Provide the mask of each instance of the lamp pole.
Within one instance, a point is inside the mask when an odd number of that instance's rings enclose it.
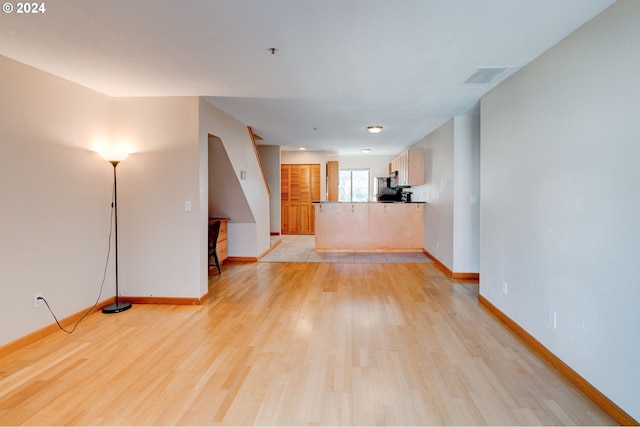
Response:
[[[114,209],[115,231],[115,302],[102,308],[102,313],[116,313],[128,310],[133,306],[130,302],[121,302],[119,299],[119,290],[118,253],[118,226],[117,203],[117,178],[116,169],[118,164],[127,157],[127,153],[115,152],[117,153],[110,152],[112,153],[100,154],[113,165],[113,169],[114,185],[113,189],[114,193],[114,199],[112,207]]]

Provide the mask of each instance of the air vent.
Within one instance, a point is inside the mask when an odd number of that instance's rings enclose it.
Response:
[[[462,84],[469,85],[480,85],[492,83],[498,80],[498,78],[502,76],[509,70],[515,68],[514,67],[507,67],[478,67],[477,70]]]

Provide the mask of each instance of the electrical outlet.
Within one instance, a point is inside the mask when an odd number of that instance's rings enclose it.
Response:
[[[507,295],[508,293],[508,283],[506,282],[504,282],[502,286],[502,288],[504,295]]]
[[[43,294],[41,293],[35,293],[33,297],[33,304],[34,308],[39,308],[43,306],[43,300],[39,298],[43,298]]]

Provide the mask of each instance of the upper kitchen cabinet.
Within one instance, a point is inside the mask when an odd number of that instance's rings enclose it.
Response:
[[[397,184],[404,186],[420,185],[424,184],[424,153],[422,148],[409,148],[391,161],[391,172],[398,171]]]
[[[339,165],[338,161],[327,161],[326,165],[327,171],[327,201],[339,201]]]

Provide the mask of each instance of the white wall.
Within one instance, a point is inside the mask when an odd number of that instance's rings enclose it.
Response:
[[[640,220],[640,192],[637,187],[640,180],[640,94],[638,83],[640,72],[640,1],[621,0],[482,98],[480,293],[578,373],[636,419],[640,421],[640,331]],[[555,311],[558,327],[553,328],[550,316]],[[508,295],[501,290],[504,282],[508,283]]]
[[[209,210],[208,196],[209,192],[209,134],[219,135],[232,167],[230,179],[238,187],[233,195],[243,197],[251,210],[246,217],[231,219],[228,225],[228,252],[230,256],[256,257],[269,247],[269,222],[268,199],[252,143],[245,125],[228,116],[198,97],[154,97],[150,98],[115,98],[113,139],[126,141],[136,152],[118,166],[119,190],[120,290],[125,295],[184,297],[199,298],[208,291],[207,256],[207,234]],[[247,180],[239,180],[240,170],[247,171]],[[192,211],[185,211],[186,201],[191,202]]]
[[[184,297],[198,298],[206,292],[206,276],[203,290],[203,260],[200,251],[201,231],[198,212],[208,207],[201,205],[199,198],[199,169],[198,124],[198,97],[193,97],[114,98],[114,140],[126,142],[135,153],[118,165],[118,194],[120,270],[120,292],[124,295]],[[192,212],[185,212],[185,201],[192,201]]]
[[[0,272],[0,299],[2,306],[0,313],[0,346],[55,322],[45,307],[34,309],[32,300],[35,293],[43,293],[57,316],[62,318],[92,305],[98,296],[107,255],[113,167],[92,150],[110,138],[112,110],[111,98],[4,57],[0,56],[0,163]],[[107,277],[103,299],[114,295],[112,274]]]
[[[246,126],[201,98],[199,103],[200,107],[199,138],[201,149],[206,151],[209,144],[209,135],[214,135],[222,141],[227,155],[250,208],[255,221],[235,222],[232,217],[228,224],[228,256],[243,257],[258,257],[270,248],[270,224],[269,197],[260,168],[254,146]],[[208,195],[208,174],[201,176],[201,189]],[[240,180],[240,171],[247,171],[246,179]],[[205,214],[201,219],[203,227],[206,227],[207,218]],[[206,240],[203,244],[203,252],[206,248]]]
[[[480,116],[455,116],[454,121],[454,136],[453,159],[454,168],[453,195],[454,214],[453,219],[453,266],[452,271],[458,273],[479,273],[479,231],[480,223],[479,219],[480,173]]]
[[[479,269],[479,234],[480,148],[480,120],[478,116],[456,116],[414,145],[425,150],[425,184],[411,187],[414,201],[425,201],[424,248],[454,273],[477,273]]]
[[[241,184],[228,157],[223,143],[218,137],[210,136],[208,146],[208,189],[209,193],[208,208],[208,217],[231,218],[234,223],[254,223],[255,219],[248,202],[242,190]]]
[[[327,160],[338,161],[339,169],[369,169],[370,173],[370,199],[376,201],[375,197],[377,190],[375,187],[375,181],[376,177],[385,176],[389,176],[389,164],[395,156],[389,155],[379,155],[364,154],[360,155],[329,155]]]
[[[454,120],[453,118],[414,145],[424,149],[425,157],[425,185],[412,187],[414,201],[425,201],[424,248],[452,271],[453,270],[454,242],[454,199],[453,195],[454,187]]]
[[[280,146],[265,145],[258,146],[258,150],[270,190],[270,232],[280,234],[281,230],[281,198],[280,169],[281,155]]]

